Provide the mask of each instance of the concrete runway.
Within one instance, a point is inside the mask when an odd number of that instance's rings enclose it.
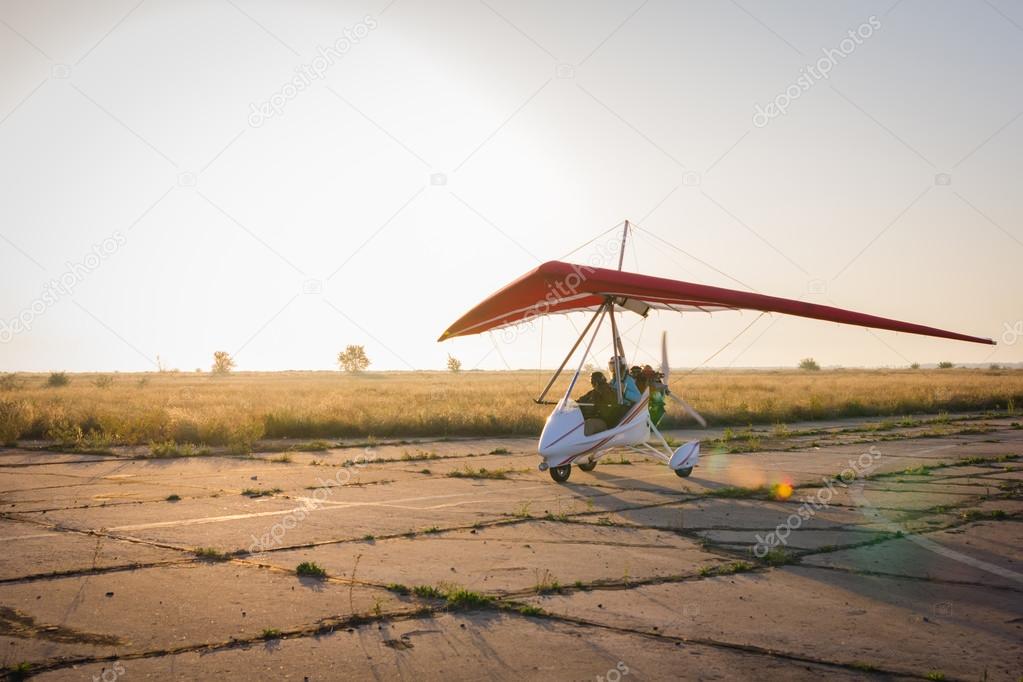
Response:
[[[917,427],[872,429],[864,420],[829,423],[815,433],[771,439],[769,451],[705,453],[691,478],[681,480],[663,465],[634,456],[605,458],[591,474],[576,470],[562,486],[538,471],[532,439],[459,440],[346,446],[324,451],[156,459],[137,448],[102,454],[61,453],[30,447],[0,450],[0,661],[11,678],[24,673],[44,680],[225,679],[590,679],[900,679],[1019,680],[1023,670],[1023,523],[1023,439],[1018,417],[980,417],[945,425],[941,436]],[[314,562],[328,574],[322,579],[295,575],[301,562]]]

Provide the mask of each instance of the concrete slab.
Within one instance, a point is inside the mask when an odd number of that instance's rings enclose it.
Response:
[[[52,661],[61,657],[112,656],[257,637],[268,627],[284,631],[304,628],[324,619],[379,612],[407,612],[419,607],[415,599],[364,586],[298,578],[294,574],[232,562],[222,563],[197,562],[183,565],[0,585],[0,603],[43,628],[29,636],[11,637],[11,628],[0,634],[0,644],[7,655],[16,647],[20,660]],[[56,625],[82,635],[53,639],[45,627]]]
[[[1023,524],[1012,521],[983,521],[966,526],[917,536],[890,540],[876,545],[827,553],[804,558],[803,564],[857,571],[868,571],[947,581],[955,581],[1009,587],[1021,592],[1014,599],[1023,617],[1023,563],[1020,558],[1019,547],[1023,546]]]
[[[291,567],[303,561],[314,561],[330,570],[342,570],[360,557],[359,576],[379,584],[432,585],[452,583],[490,594],[502,594],[534,591],[538,585],[556,582],[564,586],[579,582],[638,580],[669,576],[695,575],[701,567],[718,565],[725,560],[701,549],[695,542],[672,533],[644,529],[573,524],[536,520],[509,525],[425,535],[418,537],[321,546],[310,549],[267,553],[253,558],[277,566]]]
[[[598,628],[514,616],[471,613],[393,622],[380,629],[370,625],[322,636],[280,640],[271,644],[254,644],[223,649],[88,665],[41,674],[39,680],[85,679],[115,672],[115,664],[131,679],[191,680],[200,679],[268,679],[320,681],[338,679],[341,670],[346,679],[443,680],[478,679],[518,681],[562,679],[566,680],[743,679],[758,678],[813,681],[823,678],[841,681],[873,678],[867,673],[700,644],[679,644],[670,640],[644,637]]]
[[[88,571],[113,567],[177,560],[181,558],[181,553],[146,544],[132,543],[99,536],[90,536],[77,533],[52,531],[38,525],[7,520],[0,520],[0,542],[8,551],[0,553],[0,581],[12,580],[28,575],[34,576],[75,571]]]
[[[847,574],[807,567],[786,567],[756,574],[744,574],[693,581],[637,587],[627,592],[601,590],[534,598],[530,601],[553,613],[612,626],[685,637],[769,648],[778,652],[794,652],[851,665],[864,663],[918,677],[933,671],[961,678],[1015,680],[1023,663],[1019,600],[1003,591],[982,587],[927,583],[923,581]]]

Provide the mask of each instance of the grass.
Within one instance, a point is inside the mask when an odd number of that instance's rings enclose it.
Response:
[[[751,563],[746,561],[735,561],[728,564],[713,566],[704,566],[699,571],[699,575],[703,577],[720,576],[729,575],[751,571],[755,566]]]
[[[448,607],[455,609],[468,609],[479,608],[490,605],[493,600],[491,597],[459,587],[456,587],[447,593],[445,597]]]
[[[704,495],[710,497],[734,499],[743,499],[764,497],[772,495],[771,489],[764,486],[760,486],[753,488],[734,486],[727,486],[707,491]]]
[[[325,569],[313,562],[301,562],[296,568],[296,574],[301,577],[310,577],[319,579],[323,579],[327,577],[327,573]]]
[[[312,452],[329,450],[335,447],[335,444],[322,440],[316,440],[311,442],[293,445],[290,449],[299,452]]]
[[[292,463],[292,457],[287,454],[283,454],[278,456],[268,459],[269,462],[278,463]]]
[[[7,670],[8,679],[16,681],[27,679],[31,671],[32,664],[25,662],[20,662]]]
[[[414,454],[407,451],[403,452],[401,459],[403,461],[417,461],[439,459],[439,454],[421,450],[417,450]]]
[[[789,564],[795,562],[795,557],[784,549],[775,547],[771,549],[762,557],[759,559],[764,563],[773,566],[777,566]]]
[[[984,520],[999,520],[1007,518],[1008,514],[1003,510],[997,510],[985,511],[972,509],[961,512],[960,516],[962,520],[969,522]]]
[[[265,640],[277,639],[281,637],[282,633],[279,629],[275,628],[266,628],[261,631],[260,637]]]
[[[241,491],[241,495],[252,498],[267,497],[283,492],[281,488],[275,488],[268,489],[258,489],[248,488]]]
[[[222,552],[212,547],[199,547],[194,550],[195,556],[203,560],[210,561],[227,561],[231,557],[226,553]]]
[[[490,605],[493,601],[491,597],[457,586],[448,586],[444,589],[428,585],[413,586],[410,591],[406,586],[398,584],[387,585],[387,589],[400,594],[406,594],[410,592],[418,597],[434,599],[443,599],[449,608],[456,609],[466,609],[479,608]]]
[[[493,455],[506,455],[511,454],[511,450],[503,447],[498,447],[489,452],[488,454]]]
[[[436,587],[427,585],[420,585],[412,587],[412,591],[417,597],[427,598],[442,599],[446,597],[445,593]]]
[[[57,389],[46,386],[48,374],[19,373],[16,381],[5,382],[5,397],[25,404],[32,417],[13,439],[44,439],[56,424],[70,425],[83,434],[95,432],[117,446],[172,442],[226,446],[245,452],[263,438],[332,439],[400,438],[418,436],[475,436],[534,435],[541,430],[549,409],[530,400],[537,387],[537,373],[533,372],[422,372],[365,372],[355,375],[330,372],[235,373],[214,378],[204,373],[154,373],[120,374],[113,383],[101,388],[93,384],[101,374],[66,374],[67,384]],[[698,371],[685,377],[685,396],[713,425],[739,427],[850,417],[894,417],[909,414],[995,410],[1023,404],[1023,370],[953,369],[937,370],[733,370]],[[691,425],[674,406],[661,425],[668,429]],[[394,395],[402,395],[402,409],[394,409]],[[564,390],[566,378],[558,381],[553,390]],[[444,391],[445,400],[432,399],[437,391]],[[740,438],[735,445],[748,448],[751,444]]]
[[[926,679],[931,680],[938,681],[945,680],[946,678],[945,674],[939,671],[935,671],[931,670],[926,675]]]
[[[533,605],[524,604],[513,608],[518,613],[525,616],[538,617],[545,615],[545,613],[541,607]]]
[[[534,591],[538,594],[543,594],[556,593],[561,591],[562,587],[558,580],[550,571],[545,569],[542,574],[538,570],[536,571],[537,581],[534,587]]]
[[[484,466],[476,469],[466,465],[463,469],[451,471],[446,474],[447,477],[456,478],[485,479],[507,479],[509,473],[516,473],[517,470],[509,468],[495,469],[488,470]]]
[[[204,446],[197,446],[190,443],[179,444],[171,440],[158,443],[154,442],[149,445],[150,451],[150,455],[155,458],[162,458],[185,457],[209,455],[211,452],[209,448]]]
[[[170,494],[166,499],[166,501],[171,502],[176,502],[181,500],[181,497],[177,494]]]

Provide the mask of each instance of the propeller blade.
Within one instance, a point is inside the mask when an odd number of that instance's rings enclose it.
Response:
[[[673,393],[668,392],[667,396],[675,401],[691,416],[703,427],[707,426],[706,420],[691,406],[681,398]]]
[[[665,384],[668,384],[670,379],[670,372],[667,349],[667,335],[666,331],[662,331],[661,346],[661,372],[663,376],[663,380]]]
[[[661,372],[665,386],[669,385],[670,371],[667,349],[667,335],[666,331],[662,331],[661,346]],[[685,401],[675,394],[671,393],[670,389],[666,389],[665,394],[670,398],[674,400],[681,405],[683,409],[699,423],[703,427],[707,426],[706,420],[693,408]]]

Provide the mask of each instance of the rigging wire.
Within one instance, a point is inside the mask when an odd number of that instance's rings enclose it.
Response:
[[[488,331],[488,335],[494,347],[506,368],[508,371],[514,371],[508,363],[500,349],[492,331]],[[532,400],[532,397],[526,386],[522,385],[520,390]]]
[[[540,316],[540,323],[539,346],[538,358],[537,377],[537,385],[538,391],[542,386],[542,357],[543,343],[544,321],[544,316]]]
[[[583,243],[566,253],[556,260],[562,260],[600,238],[608,233],[618,229],[625,221],[619,221],[618,223]]]
[[[641,230],[655,239],[703,265],[708,268],[737,283],[751,291],[756,292],[754,288],[738,279],[721,270],[701,259],[689,253],[649,230],[638,225],[634,224],[636,228]]]
[[[639,352],[640,344],[645,328],[647,317],[644,316],[642,319],[642,324],[640,328],[640,331],[635,344],[633,356],[634,358],[638,356]]]
[[[632,238],[631,245],[634,263],[635,271],[639,272],[639,267],[637,251],[636,246],[636,239]],[[630,233],[635,237],[637,232],[633,229],[631,221],[629,224],[630,228]]]
[[[710,361],[738,339],[766,314],[766,311],[761,311],[759,315],[748,325],[720,348],[707,358],[699,365],[689,370],[685,376],[688,376],[704,366]]]

